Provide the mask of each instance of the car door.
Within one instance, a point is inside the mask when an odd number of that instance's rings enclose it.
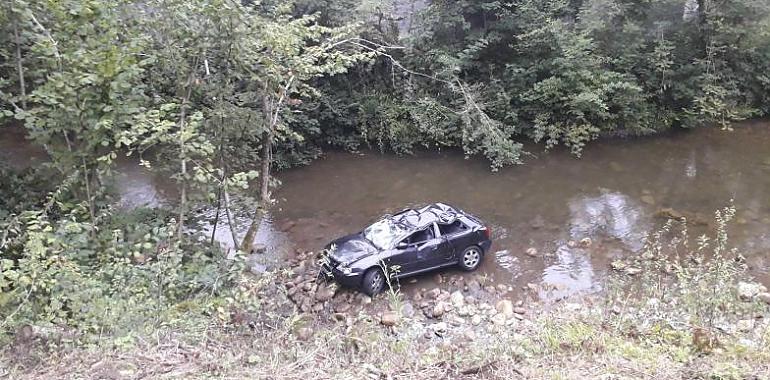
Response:
[[[433,223],[434,234],[435,236],[433,244],[433,250],[427,259],[426,266],[433,267],[443,266],[452,263],[455,259],[455,249],[449,237],[442,234],[438,224]]]
[[[426,264],[431,258],[438,248],[438,241],[435,237],[435,232],[433,226],[429,226],[421,230],[414,232],[396,245],[396,253],[390,257],[389,265],[399,265],[399,274],[403,275],[419,271],[430,266]]]

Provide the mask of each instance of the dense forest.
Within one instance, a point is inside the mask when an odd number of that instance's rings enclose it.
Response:
[[[215,315],[235,303],[249,309],[243,290],[243,260],[224,260],[216,244],[207,244],[185,228],[195,208],[239,193],[255,198],[254,223],[241,241],[242,253],[249,251],[261,215],[270,207],[274,171],[310,163],[328,149],[408,154],[423,149],[452,148],[487,159],[491,170],[522,163],[527,154],[522,144],[531,140],[548,149],[563,146],[577,157],[597,138],[646,136],[674,129],[731,128],[732,122],[770,115],[770,3],[766,0],[467,0],[402,1],[374,0],[5,0],[0,7],[0,129],[21,128],[29,140],[48,154],[45,164],[17,171],[0,161],[0,342],[7,341],[23,326],[67,326],[83,333],[78,339],[89,342],[107,334],[123,336],[132,331],[148,331],[180,319],[175,304],[206,298],[199,315]],[[171,176],[179,184],[179,198],[173,207],[127,210],[116,208],[112,180],[117,159],[134,156],[142,166]]]

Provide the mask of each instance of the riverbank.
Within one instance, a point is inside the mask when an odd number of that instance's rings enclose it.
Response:
[[[165,318],[150,335],[133,332],[125,336],[103,336],[83,346],[76,343],[78,337],[57,329],[22,328],[2,353],[0,378],[25,379],[340,379],[434,379],[438,378],[529,379],[767,379],[770,372],[770,294],[762,285],[746,281],[744,267],[728,256],[722,264],[696,260],[696,254],[675,262],[661,256],[646,255],[617,266],[608,292],[547,303],[538,300],[536,287],[524,290],[533,294],[527,301],[513,301],[506,286],[488,284],[483,275],[465,276],[433,274],[438,286],[406,296],[395,282],[390,291],[372,298],[332,283],[316,282],[318,254],[300,253],[283,270],[241,276],[231,297],[183,302],[167,311],[177,318]],[[654,283],[667,282],[661,294],[651,290]]]
[[[162,329],[152,336],[135,338],[133,343],[73,349],[64,347],[34,359],[18,351],[18,342],[3,354],[6,369],[0,376],[16,379],[190,379],[218,378],[235,379],[434,379],[438,378],[531,379],[700,379],[767,379],[770,372],[770,328],[767,313],[762,314],[749,326],[738,324],[715,335],[696,329],[662,325],[634,327],[634,317],[607,307],[602,299],[585,298],[561,303],[544,310],[537,303],[508,309],[505,302],[493,306],[481,301],[477,304],[467,296],[460,297],[442,290],[435,299],[445,299],[450,308],[440,316],[428,319],[412,316],[402,306],[400,315],[387,295],[375,298],[366,310],[385,310],[381,312],[317,313],[293,313],[281,316],[280,308],[292,302],[287,298],[275,298],[272,293],[258,320],[243,319],[236,313],[228,313],[229,322],[213,318],[211,324],[190,330]],[[475,325],[462,311],[474,307],[495,311],[483,314],[483,321]],[[487,314],[509,317],[501,323],[487,319]]]

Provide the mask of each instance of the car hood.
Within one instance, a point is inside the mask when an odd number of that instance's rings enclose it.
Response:
[[[333,259],[342,263],[349,264],[354,262],[364,257],[377,253],[378,251],[374,246],[359,233],[346,236],[335,240],[329,244],[329,247],[334,246],[335,248],[330,255]]]

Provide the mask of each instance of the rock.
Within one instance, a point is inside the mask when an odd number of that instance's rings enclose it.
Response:
[[[740,332],[750,332],[754,327],[754,320],[750,319],[743,319],[738,321],[736,325],[736,329]]]
[[[417,283],[418,280],[416,278],[412,278],[408,280],[408,283],[411,284]]]
[[[249,268],[250,272],[255,275],[259,275],[265,273],[267,270],[267,266],[262,264],[256,263],[252,263]]]
[[[439,273],[438,272],[435,276],[434,274],[433,281],[437,284],[441,284],[445,281],[444,280],[443,276]]]
[[[381,314],[381,323],[386,326],[395,326],[400,320],[400,315],[394,312],[385,312]]]
[[[476,298],[472,296],[466,296],[465,299],[466,304],[470,305],[474,305],[478,302]]]
[[[540,215],[538,215],[530,222],[530,226],[534,229],[539,229],[544,227],[545,226],[545,222],[544,218]]]
[[[628,267],[624,269],[624,272],[628,275],[634,276],[642,272],[642,270],[641,268],[633,267]]]
[[[536,257],[538,256],[538,252],[536,248],[532,247],[529,247],[525,252],[528,256],[532,257]]]
[[[592,240],[590,237],[586,237],[582,239],[581,239],[579,243],[580,247],[585,248],[587,248],[591,246],[592,244]]]
[[[325,286],[321,287],[317,290],[315,295],[315,299],[321,302],[324,302],[332,299],[335,295],[337,291],[337,287],[333,285]]]
[[[640,200],[644,203],[649,205],[653,205],[655,204],[655,200],[653,196],[651,195],[644,195],[640,197]]]
[[[757,298],[766,304],[770,305],[770,293],[766,292],[762,292],[757,295]]]
[[[567,245],[569,248],[573,248],[577,247],[578,243],[573,240],[569,240],[567,243]]]
[[[422,293],[418,293],[420,292],[416,293],[415,293],[413,297],[412,296],[414,302],[418,302],[418,303],[423,300],[423,296]]]
[[[296,226],[296,221],[287,221],[283,223],[282,223],[280,227],[280,230],[283,232],[287,232],[289,231]]]
[[[469,341],[474,341],[478,338],[477,337],[476,333],[472,330],[466,330],[463,335]]]
[[[263,254],[266,252],[267,248],[265,244],[257,243],[258,244],[254,244],[252,247],[251,253],[256,254]]]
[[[334,308],[337,313],[345,313],[350,310],[351,306],[352,305],[348,302],[344,302],[335,306],[335,308]]]
[[[513,313],[522,315],[525,314],[526,314],[526,309],[522,307],[516,307],[512,309]]]
[[[532,283],[528,283],[526,286],[526,289],[532,292],[538,292],[539,288],[540,287],[536,284]]]
[[[739,298],[744,301],[750,301],[761,293],[768,291],[763,285],[757,283],[745,282],[738,282],[737,290]]]
[[[412,318],[415,314],[414,305],[410,302],[405,302],[402,307],[401,312],[404,317],[408,318]]]
[[[428,330],[432,332],[437,336],[444,336],[448,331],[448,324],[445,322],[441,322],[433,324],[432,324],[428,326]]]
[[[482,318],[480,315],[476,314],[471,317],[471,324],[473,324],[475,326],[480,324],[482,320]]]
[[[463,306],[465,302],[464,301],[464,297],[462,293],[459,290],[452,293],[451,292],[450,300],[452,304],[455,308],[459,308]]]
[[[495,308],[496,310],[506,318],[507,318],[511,317],[514,313],[513,306],[512,302],[509,300],[501,300],[496,303]]]
[[[672,208],[660,208],[655,214],[656,217],[668,219],[674,219],[679,220],[683,218],[684,218],[684,214],[675,210]]]
[[[472,294],[477,294],[481,289],[481,284],[476,280],[472,280],[467,283],[468,291]]]
[[[360,303],[363,305],[368,305],[372,303],[372,298],[369,296],[368,296],[365,295],[360,298]]]
[[[439,318],[444,315],[447,310],[447,304],[443,302],[438,302],[434,307],[431,314],[433,318]]]
[[[504,284],[498,284],[497,286],[497,290],[501,292],[506,292],[508,290],[508,286]]]
[[[297,330],[295,334],[299,340],[304,341],[306,341],[311,338],[313,334],[313,330],[307,327],[302,327]]]
[[[498,313],[491,318],[492,323],[498,326],[502,326],[506,324],[507,320],[506,316],[501,313]]]
[[[333,318],[335,321],[342,322],[347,320],[347,315],[344,313],[334,313],[333,316]]]
[[[440,296],[441,292],[442,291],[438,288],[433,288],[424,295],[429,299],[436,299]]]
[[[569,302],[564,304],[565,311],[566,310],[572,312],[576,312],[582,310],[584,306],[580,303],[574,302]]]

